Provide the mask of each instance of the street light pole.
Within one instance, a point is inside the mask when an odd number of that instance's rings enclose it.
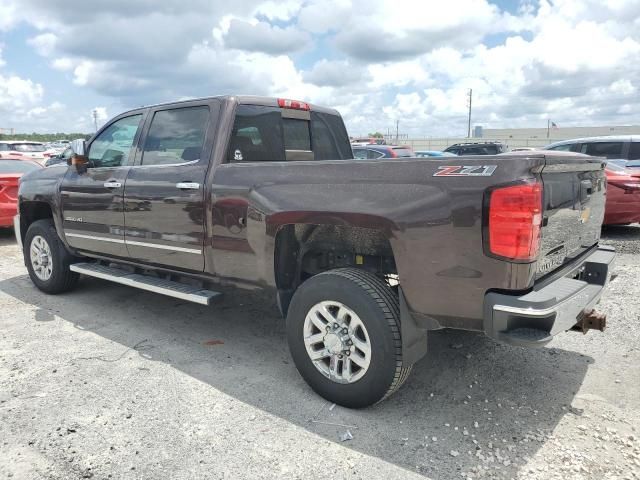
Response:
[[[468,97],[468,138],[471,138],[471,124],[472,104],[472,89],[470,88],[467,95]]]

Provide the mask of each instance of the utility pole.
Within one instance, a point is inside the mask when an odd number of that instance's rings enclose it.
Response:
[[[399,141],[399,120],[396,120],[396,145]]]
[[[98,113],[97,109],[93,109],[92,111],[92,115],[94,120],[95,131],[97,132],[98,127],[97,126],[97,121]]]
[[[471,124],[472,104],[472,89],[470,88],[467,95],[468,99],[468,138],[471,138]]]

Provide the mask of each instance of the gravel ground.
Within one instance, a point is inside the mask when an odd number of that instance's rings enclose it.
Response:
[[[606,229],[604,241],[619,248],[616,276],[598,308],[609,315],[607,332],[563,333],[545,348],[533,350],[500,345],[480,335],[445,330],[430,334],[428,355],[417,364],[405,387],[387,401],[367,410],[353,411],[331,406],[313,393],[297,374],[287,351],[283,323],[272,304],[259,295],[234,291],[218,306],[207,308],[93,279],[84,279],[76,292],[53,297],[42,294],[29,281],[11,232],[0,232],[0,478],[39,479],[111,478],[142,479],[244,478],[527,479],[640,479],[640,254],[640,225]],[[353,438],[342,442],[347,430]]]

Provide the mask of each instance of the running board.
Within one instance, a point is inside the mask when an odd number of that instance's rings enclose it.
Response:
[[[122,269],[93,263],[77,263],[69,266],[71,271],[148,291],[157,293],[204,305],[209,305],[214,301],[222,297],[222,293],[204,289],[177,282],[140,274],[132,273]]]

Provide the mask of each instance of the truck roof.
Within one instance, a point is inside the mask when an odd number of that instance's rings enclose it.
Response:
[[[274,97],[247,95],[219,95],[217,96],[213,96],[192,98],[175,101],[158,103],[135,108],[123,113],[153,107],[173,105],[202,100],[217,99],[224,101],[234,102],[240,104],[278,107],[278,99],[282,97]],[[321,112],[330,114],[339,115],[339,112],[335,109],[321,106],[307,102],[303,102],[308,104],[312,111]]]

